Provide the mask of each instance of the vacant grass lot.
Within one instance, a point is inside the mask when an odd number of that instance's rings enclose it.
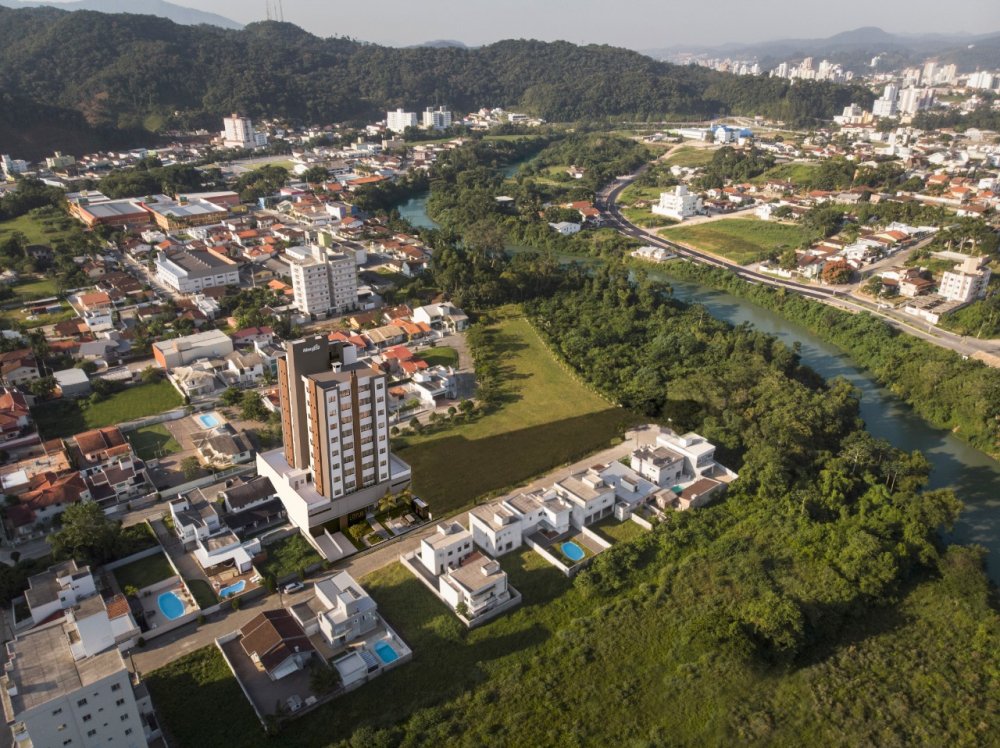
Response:
[[[621,210],[622,215],[630,222],[638,226],[645,228],[659,228],[672,226],[677,224],[677,221],[664,216],[653,214],[650,208],[625,208]]]
[[[290,575],[299,574],[306,568],[322,561],[318,553],[300,536],[296,534],[265,548],[268,556],[267,560],[257,567],[262,574],[280,580]]]
[[[440,515],[472,503],[477,497],[516,485],[605,446],[627,426],[637,422],[636,416],[611,405],[573,378],[551,353],[525,318],[511,314],[497,323],[499,352],[507,386],[501,407],[477,420],[425,436],[409,437],[399,456],[413,467],[413,490]]]
[[[164,553],[157,554],[131,563],[116,569],[112,572],[123,591],[128,586],[133,586],[139,590],[176,575]]]
[[[140,459],[147,460],[158,458],[181,451],[181,446],[162,423],[141,428],[131,432],[126,435]]]
[[[426,349],[416,354],[416,357],[427,362],[429,366],[434,366],[441,365],[454,367],[458,365],[459,358],[458,353],[455,349],[445,346],[437,347]]]
[[[124,422],[164,412],[183,404],[181,397],[169,382],[162,380],[155,383],[132,386],[96,404],[91,404],[87,401],[56,401],[33,408],[33,414],[40,431],[45,438],[65,437],[91,429]]]
[[[806,186],[812,178],[814,172],[818,165],[813,163],[784,163],[773,167],[759,177],[751,181],[759,183],[763,183],[770,180],[785,180],[790,181],[799,186]]]
[[[26,301],[52,297],[58,294],[56,282],[54,278],[44,278],[40,279],[27,279],[15,284],[12,288],[17,297]]]
[[[16,218],[0,222],[0,241],[4,240],[15,232],[21,232],[27,239],[29,244],[52,245],[58,241],[67,239],[81,231],[80,225],[76,223],[74,219],[56,208],[40,208]]]
[[[0,313],[0,317],[13,323],[21,325],[28,329],[32,329],[54,324],[75,318],[77,314],[67,302],[60,301],[60,311],[47,314],[31,315],[24,309],[5,310]]]
[[[810,238],[810,232],[798,226],[769,222],[748,218],[733,218],[690,226],[680,226],[666,229],[661,233],[664,238],[688,244],[698,249],[722,256],[740,264],[747,264],[762,258],[771,252],[797,247]]]
[[[664,160],[664,163],[671,166],[677,165],[683,167],[698,167],[706,165],[712,160],[715,148],[698,148],[690,146],[688,147],[683,147]]]

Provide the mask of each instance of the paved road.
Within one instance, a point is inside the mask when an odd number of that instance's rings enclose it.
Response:
[[[813,286],[779,278],[744,267],[727,259],[697,249],[693,247],[664,239],[656,233],[632,224],[620,212],[616,203],[622,191],[648,167],[644,167],[634,174],[616,181],[598,193],[596,202],[599,209],[606,210],[612,225],[625,235],[668,250],[679,256],[693,261],[728,270],[747,281],[791,290],[809,298],[852,312],[864,311],[881,318],[897,329],[966,356],[982,353],[993,355],[1000,355],[1000,341],[971,339],[946,331],[903,314],[879,309],[877,304],[850,296],[846,290],[828,287]]]

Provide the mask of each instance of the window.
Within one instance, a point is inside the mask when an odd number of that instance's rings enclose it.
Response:
[[[87,704],[87,700],[88,699],[84,698],[77,701],[77,706],[80,707],[84,706]]]
[[[132,728],[127,728],[124,732],[124,733],[126,736],[131,735],[133,731]]]
[[[87,732],[87,737],[92,737],[97,734],[97,730],[96,729],[92,729]]]
[[[58,708],[52,712],[52,716],[56,716],[62,713],[62,708]]]
[[[63,743],[64,746],[69,745],[73,742],[71,738],[64,740]]]
[[[123,698],[116,700],[116,706],[120,706],[124,704],[125,703],[125,699]]]
[[[87,722],[91,720],[92,718],[91,714],[87,714],[82,716],[82,720],[83,722]]]
[[[127,714],[123,714],[120,716],[120,720],[123,722],[128,720],[129,719],[129,715],[126,713]]]

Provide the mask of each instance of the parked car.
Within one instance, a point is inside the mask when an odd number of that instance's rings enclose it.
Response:
[[[299,581],[293,581],[283,586],[282,591],[287,594],[293,593],[304,589],[304,584]]]

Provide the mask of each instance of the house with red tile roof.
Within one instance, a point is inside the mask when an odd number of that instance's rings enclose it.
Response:
[[[7,441],[21,436],[28,430],[31,423],[30,408],[24,395],[16,389],[10,388],[4,388],[0,393],[0,442]]]

